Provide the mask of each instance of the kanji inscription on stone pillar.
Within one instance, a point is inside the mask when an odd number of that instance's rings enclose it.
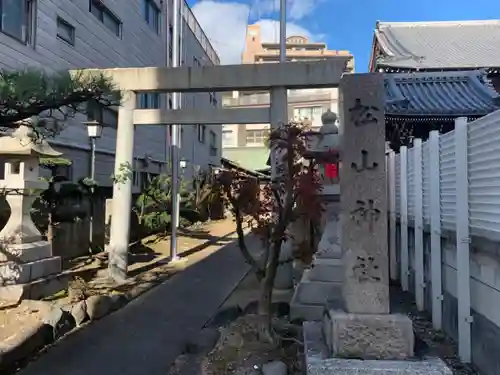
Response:
[[[385,158],[385,132],[383,76],[377,72],[367,74],[347,74],[343,76],[340,86],[341,100],[340,132],[342,140],[341,166],[339,176],[341,188],[341,208],[343,213],[342,232],[342,245],[346,277],[343,286],[343,296],[347,313],[382,314],[389,312],[388,258],[387,233],[387,216]]]

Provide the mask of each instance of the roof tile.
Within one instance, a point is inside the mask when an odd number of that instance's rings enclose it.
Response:
[[[380,45],[388,57],[379,60],[377,64],[401,68],[419,69],[442,68],[487,68],[500,67],[500,20],[487,20],[483,21],[424,22],[396,22],[392,23],[378,22],[375,33]]]
[[[491,86],[484,71],[441,72],[424,72],[385,74],[386,105],[386,115],[433,116],[482,116],[500,109],[500,96]]]

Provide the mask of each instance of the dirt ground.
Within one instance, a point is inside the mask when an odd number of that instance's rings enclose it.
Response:
[[[102,254],[92,257],[80,257],[66,263],[64,269],[70,281],[77,277],[83,280],[89,294],[115,292],[126,293],[133,298],[191,265],[200,261],[235,239],[235,225],[231,219],[209,222],[200,229],[194,230],[180,230],[178,238],[178,252],[181,258],[179,262],[169,263],[170,255],[170,238],[158,235],[147,237],[139,243],[130,247],[129,258],[129,269],[130,281],[118,287],[108,281],[106,275],[106,263]],[[18,304],[0,303],[0,350],[15,342],[21,336],[38,325],[54,305],[62,306],[69,303],[68,290],[66,289],[41,301],[25,300]]]
[[[259,340],[259,323],[260,318],[251,312],[247,315],[243,315],[221,330],[221,337],[213,351],[208,354],[204,361],[205,374],[222,374],[226,370],[228,374],[245,373],[255,366],[259,369],[264,363],[280,360],[286,364],[291,375],[301,374],[302,366],[300,353],[303,347],[295,342],[285,342],[277,346],[270,345]],[[220,311],[237,306],[243,311],[247,311],[249,307],[258,301],[260,290],[260,285],[253,273],[249,273],[226,301]],[[293,291],[274,292],[273,299],[274,304],[284,303],[289,304],[293,295]],[[276,318],[286,323],[286,317]]]
[[[241,282],[220,308],[219,313],[212,321],[207,324],[207,329],[216,329],[221,333],[214,348],[209,349],[208,353],[202,356],[182,353],[171,366],[168,375],[192,375],[201,374],[205,375],[254,374],[259,373],[254,368],[260,368],[262,364],[278,360],[284,362],[287,366],[291,375],[301,374],[301,346],[294,342],[288,342],[278,346],[263,342],[259,338],[259,333],[262,322],[262,318],[254,314],[255,304],[259,297],[260,285],[253,273],[249,273]],[[290,303],[292,292],[275,293],[273,302],[277,304]]]

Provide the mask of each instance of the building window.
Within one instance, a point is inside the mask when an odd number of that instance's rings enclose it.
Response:
[[[117,128],[118,124],[118,115],[117,111],[109,107],[105,107],[95,101],[89,101],[87,108],[87,117],[88,121],[97,121],[101,123],[105,127]]]
[[[204,125],[198,124],[198,141],[201,143],[205,143],[206,137],[206,125]]]
[[[105,27],[116,35],[116,36],[121,37],[122,23],[100,0],[89,0],[89,10]]]
[[[249,145],[264,145],[268,138],[269,134],[269,130],[267,129],[262,129],[260,130],[246,130],[246,144]]]
[[[150,27],[159,35],[161,29],[160,26],[160,10],[154,0],[143,0],[143,15],[145,20]]]
[[[136,104],[137,109],[159,109],[160,107],[160,94],[158,93],[138,93],[136,97],[137,97],[137,106]]]
[[[20,41],[25,44],[33,44],[34,34],[33,36],[34,31],[35,7],[34,0],[0,0],[0,26],[2,32]]]
[[[63,19],[59,17],[57,19],[57,37],[66,42],[74,46],[75,42],[75,28],[69,23]]]
[[[321,120],[321,116],[324,109],[320,106],[316,106],[314,107],[310,107],[294,108],[293,113],[295,122],[296,121],[301,121],[306,120],[317,121]]]
[[[218,147],[217,146],[217,136],[215,132],[214,131],[210,131],[210,156],[217,156]]]
[[[231,130],[223,130],[222,133],[222,137],[223,145],[230,145],[234,143],[234,132]]]

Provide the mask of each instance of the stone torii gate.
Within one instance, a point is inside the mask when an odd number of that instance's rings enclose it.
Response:
[[[197,124],[226,124],[270,123],[275,126],[288,122],[287,89],[327,88],[338,86],[349,59],[343,55],[327,60],[315,62],[285,63],[166,68],[157,67],[135,68],[89,69],[73,71],[77,74],[104,75],[110,78],[115,87],[122,92],[122,102],[119,108],[114,173],[119,174],[124,165],[131,165],[133,161],[134,125]],[[266,108],[229,109],[215,108],[166,110],[158,109],[136,109],[136,92],[177,93],[194,92],[225,92],[236,91],[270,91],[271,105]],[[113,184],[112,218],[110,234],[109,255],[110,269],[117,280],[126,278],[130,217],[130,210],[123,210],[131,205],[132,180],[116,179]]]
[[[357,374],[418,375],[422,374],[451,375],[443,362],[414,359],[412,322],[408,316],[390,313],[386,183],[385,162],[385,96],[383,75],[379,73],[343,75],[346,58],[339,58],[316,62],[205,67],[108,69],[86,71],[107,74],[120,90],[124,91],[124,99],[119,111],[115,171],[124,163],[131,163],[133,156],[134,125],[146,124],[197,123],[221,124],[226,123],[269,123],[273,126],[288,122],[287,89],[302,89],[340,86],[340,154],[341,266],[343,278],[341,296],[325,302],[325,313],[322,320],[311,325],[304,324],[307,372],[311,374]],[[135,110],[135,92],[184,92],[227,91],[268,90],[271,94],[271,106],[263,109],[204,109],[184,111]],[[126,270],[131,198],[132,181],[119,179],[114,182],[113,193],[110,263],[118,269]],[[317,353],[311,345],[317,348],[319,344],[327,346]],[[310,337],[319,332],[320,337]]]

